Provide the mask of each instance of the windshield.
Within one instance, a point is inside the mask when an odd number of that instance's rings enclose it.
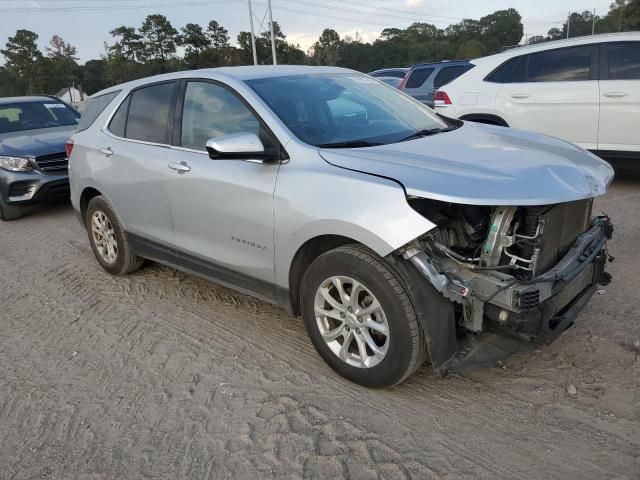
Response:
[[[0,104],[0,133],[7,133],[28,130],[64,126],[76,126],[79,118],[77,113],[62,103],[52,100],[37,102],[20,102]]]
[[[420,131],[445,129],[449,126],[433,112],[396,90],[366,75],[355,73],[299,75],[249,80],[245,81],[270,107],[296,137],[308,144],[321,147],[371,146],[398,142]]]

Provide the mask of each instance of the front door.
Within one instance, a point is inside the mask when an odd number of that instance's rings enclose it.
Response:
[[[261,124],[236,93],[220,83],[202,80],[188,80],[183,86],[178,103],[176,144],[169,154],[169,165],[176,167],[167,183],[168,194],[180,262],[188,269],[199,271],[226,283],[264,297],[273,298],[274,272],[274,242],[273,238],[274,192],[279,164],[263,164],[240,159],[212,160],[207,154],[205,146],[208,139],[230,133],[249,132],[263,135]]]

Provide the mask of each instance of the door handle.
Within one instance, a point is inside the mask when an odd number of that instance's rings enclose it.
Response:
[[[516,93],[509,95],[512,97],[510,98],[519,99],[525,99],[530,97],[530,95],[525,93]]]
[[[190,171],[191,169],[186,162],[182,161],[183,162],[170,162],[168,165],[169,168],[178,172],[179,173],[185,173]]]
[[[619,98],[627,96],[627,93],[625,92],[605,92],[604,91],[603,96],[613,98]]]
[[[107,148],[101,148],[100,151],[102,154],[108,157],[114,154],[113,150],[109,147],[105,147]]]

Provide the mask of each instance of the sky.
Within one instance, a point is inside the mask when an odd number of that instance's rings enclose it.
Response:
[[[417,21],[432,23],[442,28],[463,18],[479,18],[500,9],[515,8],[522,15],[526,36],[543,35],[551,28],[561,26],[569,11],[596,10],[596,14],[605,14],[612,0],[358,0],[272,0],[274,20],[280,24],[288,40],[306,51],[317,39],[324,28],[333,28],[343,36],[357,34],[365,41],[373,41],[384,27],[404,28]],[[39,35],[39,45],[43,51],[51,37],[57,34],[69,43],[77,47],[80,64],[105,53],[104,42],[113,43],[108,31],[120,25],[139,27],[147,14],[158,13],[165,15],[177,29],[187,23],[198,23],[204,26],[213,18],[228,29],[233,43],[239,31],[249,31],[248,0],[0,0],[0,45],[3,49],[9,36],[13,36],[18,29],[30,29]],[[252,0],[255,30],[268,30],[267,0]]]

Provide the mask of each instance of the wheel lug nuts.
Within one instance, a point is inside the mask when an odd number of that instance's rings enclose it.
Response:
[[[348,307],[347,311],[348,309],[348,312],[352,313],[351,312],[353,311],[351,307]]]
[[[345,330],[348,331],[351,329],[347,326],[345,326]]]
[[[341,318],[345,318],[345,314],[344,312],[340,312],[340,316]]]
[[[356,333],[358,334],[362,333],[361,332],[359,328],[356,328]]]

